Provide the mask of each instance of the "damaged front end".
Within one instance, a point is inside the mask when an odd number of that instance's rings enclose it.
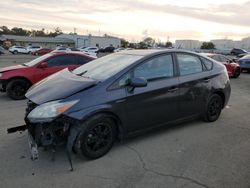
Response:
[[[37,123],[33,118],[29,118],[29,114],[39,106],[31,101],[28,101],[26,110],[25,121],[26,125],[21,126],[8,129],[8,133],[10,133],[18,131],[22,131],[26,129],[28,130],[28,141],[30,149],[31,157],[32,161],[38,159],[38,147],[43,147],[45,150],[50,149],[52,150],[52,160],[55,161],[55,155],[56,147],[60,145],[66,144],[66,150],[67,156],[71,166],[71,170],[73,170],[71,158],[71,153],[76,137],[79,132],[80,122],[77,120],[68,117],[62,114],[59,115],[53,119],[49,118],[48,121],[44,120],[38,119]]]

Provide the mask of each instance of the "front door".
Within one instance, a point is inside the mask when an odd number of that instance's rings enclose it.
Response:
[[[135,68],[132,72],[132,77],[142,77],[148,80],[148,84],[146,87],[136,88],[132,91],[127,88],[126,90],[127,94],[126,101],[126,110],[127,118],[125,122],[129,132],[148,127],[160,125],[170,121],[174,120],[179,117],[178,112],[179,106],[178,95],[179,97],[178,82],[178,78],[174,76],[174,66],[173,59],[171,54],[166,54],[157,56],[145,61]]]

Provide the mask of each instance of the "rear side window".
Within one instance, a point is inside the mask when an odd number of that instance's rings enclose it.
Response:
[[[205,58],[201,58],[206,70],[212,70],[213,64],[213,62]]]
[[[211,58],[219,62],[223,62],[222,61],[219,55],[213,55],[215,56],[211,56]]]
[[[173,77],[173,64],[172,57],[169,53],[169,55],[164,55],[155,57],[140,65],[134,69],[134,77],[142,77],[148,80],[148,81],[153,80],[165,78]]]
[[[82,56],[78,55],[80,56],[76,56],[78,57],[78,64],[81,65],[82,65],[92,60],[88,57]]]
[[[77,65],[77,61],[75,55],[61,55],[59,56],[53,57],[48,60],[47,62],[49,67],[58,66],[64,66],[73,65]]]
[[[181,76],[186,75],[197,73],[199,73],[203,71],[202,66],[202,64],[200,60],[197,56],[186,54],[177,54],[177,62],[178,60],[180,74]]]

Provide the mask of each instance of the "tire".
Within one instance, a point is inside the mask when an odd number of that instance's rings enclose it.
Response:
[[[35,53],[36,56],[38,56],[38,53]]]
[[[18,54],[18,51],[14,50],[16,51],[13,51],[13,54],[16,54],[14,55]]]
[[[6,91],[8,95],[11,99],[18,100],[25,99],[25,94],[29,88],[30,87],[30,83],[22,79],[14,79],[12,80],[7,84]]]
[[[221,111],[223,107],[223,101],[220,95],[216,94],[213,94],[209,99],[207,104],[204,116],[204,120],[207,122],[212,122],[216,121],[219,117],[221,113]]]
[[[241,72],[240,68],[237,68],[234,73],[233,78],[238,78],[240,76]]]
[[[110,116],[104,114],[100,114],[92,117],[84,122],[83,129],[82,129],[77,137],[73,150],[77,153],[81,153],[83,157],[85,157],[89,159],[96,159],[101,157],[105,155],[112,148],[113,144],[117,137],[117,129],[115,123],[110,117]]]

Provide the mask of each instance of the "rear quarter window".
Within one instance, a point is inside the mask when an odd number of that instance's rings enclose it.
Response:
[[[201,58],[206,70],[212,70],[213,66],[213,62],[205,58]]]

